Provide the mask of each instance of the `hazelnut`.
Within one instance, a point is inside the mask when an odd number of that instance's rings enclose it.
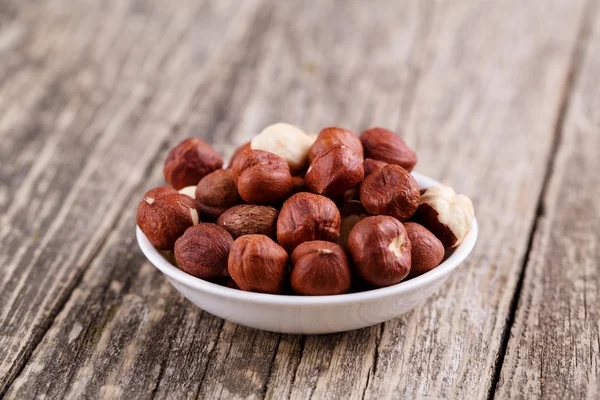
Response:
[[[349,147],[345,145],[335,146],[330,148],[316,157],[309,168],[305,177],[305,185],[307,190],[313,193],[320,194],[331,198],[337,201],[344,199],[347,192],[359,185],[364,180],[364,175],[363,160]]]
[[[277,123],[267,127],[258,135],[253,138],[251,144],[251,149],[267,151],[276,154],[286,160],[293,175],[306,168],[308,161],[308,152],[313,142],[308,135],[298,128],[292,125],[284,123]]]
[[[413,222],[408,222],[404,224],[409,239],[411,243],[411,269],[408,278],[413,278],[421,275],[437,267],[442,261],[445,254],[445,250],[441,241],[434,236],[431,232],[421,225]]]
[[[278,214],[278,210],[270,206],[248,205],[238,205],[224,212],[218,219],[217,224],[225,229],[235,238],[246,235],[255,234],[262,234],[275,239],[276,233],[276,226]]]
[[[229,169],[231,169],[233,164],[238,156],[242,154],[245,150],[250,150],[251,148],[251,144],[252,143],[248,142],[236,149],[230,159],[228,166]]]
[[[365,157],[384,162],[401,166],[410,172],[414,167],[417,162],[417,154],[407,146],[402,138],[391,131],[381,128],[372,128],[365,131],[361,134],[360,139],[364,148]]]
[[[345,203],[340,209],[341,219],[340,236],[337,243],[347,250],[348,247],[348,238],[351,231],[355,225],[363,219],[369,216],[360,201],[353,200]]]
[[[172,187],[159,187],[149,191],[145,194],[143,199],[139,204],[136,217],[137,224],[153,246],[160,250],[172,250],[176,240],[191,226],[198,224],[199,220],[199,216],[194,200],[188,196],[181,194]]]
[[[294,176],[293,178],[292,176],[293,192],[294,194],[297,193],[305,191],[305,179],[299,176]]]
[[[205,142],[197,138],[189,138],[178,145],[170,151],[164,165],[164,174],[165,180],[177,190],[181,189],[187,186],[196,185],[206,175],[215,170],[222,168],[223,162],[221,155]]]
[[[197,206],[203,216],[207,216],[212,221],[217,220],[221,214],[242,201],[235,184],[233,180],[233,175],[231,170],[225,170],[221,169],[213,172],[202,179],[197,186],[195,195]]]
[[[228,255],[233,242],[233,238],[226,230],[219,226],[211,223],[202,223],[188,229],[175,243],[175,256],[181,270],[189,274],[202,279],[213,281],[226,278],[228,275],[227,265]]]
[[[385,216],[373,216],[364,219],[356,224],[349,236],[349,250],[352,256],[356,270],[361,278],[374,287],[378,288],[397,284],[407,276],[411,267],[411,244],[403,224],[393,217]]]
[[[291,256],[292,268],[290,278],[292,289],[297,293],[303,295],[332,295],[341,294],[349,292],[351,285],[351,273],[348,258],[343,248],[336,244],[325,241],[312,241],[300,244],[293,252]]]
[[[187,186],[179,190],[179,193],[184,194],[194,199],[195,199],[196,187],[197,186],[193,185],[191,186]]]
[[[231,277],[229,277],[223,284],[223,286],[233,289],[240,290],[240,288],[239,287]]]
[[[353,132],[342,128],[330,127],[322,130],[312,146],[308,154],[309,162],[312,164],[315,159],[321,154],[336,146],[340,146],[344,145],[350,148],[353,152],[357,154],[360,159],[364,159],[364,150],[359,137]]]
[[[361,202],[369,214],[374,215],[387,215],[392,216],[401,221],[408,220],[415,212],[419,204],[420,195],[418,186],[416,180],[403,168],[397,165],[389,164],[377,170],[365,178],[360,188],[360,198]]]
[[[423,194],[420,199],[420,204],[414,216],[414,220],[421,224],[435,235],[442,243],[447,248],[452,248],[457,246],[462,243],[471,230],[473,222],[474,214],[473,204],[467,196],[461,195],[457,195],[453,189],[447,186],[440,185],[429,188]]]
[[[341,218],[339,211],[333,201],[326,197],[310,193],[303,192],[294,195],[287,200],[283,205],[277,223],[277,237],[280,244],[289,252],[290,252],[303,242],[319,240],[330,241],[334,242],[339,238]]]
[[[280,203],[290,196],[293,190],[293,185],[292,178],[288,164],[284,159],[277,155],[269,152],[258,150],[246,150],[237,157],[232,167],[233,177],[234,181],[243,200],[252,204],[276,204]]]
[[[364,163],[365,177],[369,175],[376,170],[377,170],[387,165],[389,163],[368,158],[364,160]]]
[[[280,246],[267,236],[263,235],[248,235],[237,238],[231,247],[228,262],[228,267],[229,273],[241,290],[264,293],[279,294],[285,292],[288,263],[288,253]]]

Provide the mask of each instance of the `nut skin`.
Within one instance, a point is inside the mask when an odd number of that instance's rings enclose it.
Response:
[[[365,177],[369,175],[373,172],[389,164],[385,162],[368,158],[364,160],[364,163]]]
[[[265,205],[279,204],[289,197],[292,193],[294,188],[292,178],[289,167],[286,161],[275,154],[259,150],[246,150],[237,157],[232,167],[233,178],[242,199],[247,203]]]
[[[472,229],[474,214],[473,204],[467,196],[456,194],[452,188],[443,185],[439,185],[428,189],[421,195],[420,204],[413,218],[414,221],[421,224],[435,235],[442,243],[447,248],[453,248],[461,244]]]
[[[136,220],[137,224],[155,248],[162,250],[173,250],[175,241],[190,227],[199,223],[199,214],[197,210],[195,201],[187,195],[181,194],[171,187],[159,187],[149,191],[145,194],[143,199],[139,204],[137,211]]]
[[[197,138],[188,138],[172,149],[168,155],[164,165],[164,174],[165,180],[177,190],[181,189],[187,186],[196,185],[203,177],[216,170],[222,168],[223,162],[221,155],[205,142]]]
[[[341,218],[340,235],[337,243],[345,249],[348,249],[348,238],[351,231],[358,222],[369,216],[360,201],[352,200],[343,204],[343,205],[340,209]]]
[[[353,152],[357,154],[360,159],[364,159],[364,152],[362,144],[358,136],[353,132],[342,128],[330,127],[322,130],[317,137],[308,154],[309,163],[312,164],[317,157],[331,148],[335,146],[339,146],[344,145],[350,148]]]
[[[313,193],[323,195],[331,198],[335,201],[344,201],[346,193],[360,184],[364,178],[364,173],[363,160],[349,147],[345,145],[333,146],[315,158],[305,176],[305,186],[307,190]]]
[[[397,165],[389,164],[374,172],[365,179],[362,184],[360,190],[360,198],[361,202],[369,214],[374,215],[388,215],[396,218],[401,221],[409,219],[415,212],[419,206],[420,194],[417,182],[408,171]]]
[[[360,137],[365,153],[365,157],[384,162],[401,166],[410,172],[417,163],[417,156],[415,152],[408,147],[402,138],[391,131],[381,128],[376,127],[367,130],[362,133]]]
[[[225,229],[235,238],[252,234],[261,234],[272,238],[276,238],[276,225],[279,212],[274,208],[269,206],[249,205],[239,205],[229,209],[222,214],[217,221],[217,224]]]
[[[228,169],[231,169],[233,164],[238,156],[239,156],[246,150],[250,150],[251,148],[251,142],[248,142],[237,148],[231,157],[228,165]]]
[[[293,190],[293,194],[305,191],[305,179],[299,176],[294,176],[293,178],[292,176]]]
[[[408,222],[404,224],[411,246],[411,260],[412,258],[411,269],[408,278],[410,279],[419,276],[436,268],[442,261],[445,254],[445,250],[442,242],[438,239],[428,230],[420,224],[412,222]]]
[[[227,231],[218,225],[210,223],[202,223],[187,230],[175,243],[175,256],[181,270],[189,274],[202,279],[210,281],[215,281],[222,280],[228,276],[228,271],[227,267],[228,255],[233,242],[233,239]]]
[[[292,174],[296,174],[306,168],[308,164],[308,153],[313,141],[307,134],[295,126],[285,123],[276,123],[263,129],[260,134],[254,137],[251,142],[251,149],[267,151],[276,154],[284,159],[288,164]]]
[[[297,293],[303,295],[332,295],[348,293],[351,286],[351,272],[347,255],[341,246],[327,241],[313,241],[300,244],[293,252],[291,256],[292,268],[290,278],[291,288]]]
[[[356,224],[349,235],[349,250],[354,262],[355,268],[360,277],[370,285],[376,288],[390,286],[398,283],[408,276],[411,266],[411,244],[403,224],[393,217],[385,216],[373,216],[364,219]]]
[[[271,239],[264,235],[248,235],[237,238],[231,247],[228,262],[228,266],[229,274],[241,290],[263,293],[278,294],[284,293],[286,289],[287,273],[289,257],[287,252],[280,246]]]
[[[213,172],[202,179],[196,188],[195,196],[198,209],[207,220],[214,221],[218,219],[226,210],[242,202],[236,186],[233,180],[233,175],[231,170],[226,169],[222,169]]]
[[[279,244],[290,253],[299,245],[304,242],[319,240],[335,242],[339,238],[340,232],[341,217],[338,209],[334,202],[326,197],[306,192],[302,192],[294,195],[285,202],[280,212],[277,224],[277,236]]]

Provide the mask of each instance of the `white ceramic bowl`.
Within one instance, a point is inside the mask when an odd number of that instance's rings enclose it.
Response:
[[[190,275],[178,269],[165,259],[151,244],[138,227],[136,232],[139,246],[148,259],[165,275],[172,285],[188,299],[202,309],[221,318],[243,325],[268,331],[298,334],[322,334],[346,331],[367,327],[389,320],[409,311],[424,302],[438,290],[451,274],[466,258],[472,250],[477,239],[478,231],[477,221],[474,220],[473,227],[466,239],[441,265],[426,274],[390,287],[364,292],[330,296],[289,296],[255,293],[232,289],[208,282]],[[421,190],[440,183],[432,179],[413,172]]]

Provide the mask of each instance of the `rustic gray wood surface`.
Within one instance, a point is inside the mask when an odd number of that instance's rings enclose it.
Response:
[[[0,15],[0,397],[15,398],[370,398],[591,398],[598,397],[600,220],[598,150],[600,146],[600,17],[597,0],[482,1],[264,1],[44,0],[33,2],[1,0]],[[267,124],[287,120],[312,133],[327,125],[341,125],[357,131],[376,124],[397,130],[419,154],[418,171],[439,179],[472,197],[480,225],[480,239],[472,256],[428,303],[402,317],[368,329],[334,335],[301,337],[255,331],[212,317],[182,298],[141,254],[134,239],[135,209],[145,190],[162,182],[162,162],[168,148],[189,135],[203,138],[227,155]]]

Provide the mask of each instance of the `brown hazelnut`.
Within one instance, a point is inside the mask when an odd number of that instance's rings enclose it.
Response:
[[[137,211],[136,220],[137,224],[153,246],[160,250],[172,250],[175,242],[185,231],[185,230],[190,227],[199,223],[199,214],[197,210],[195,201],[187,195],[180,194],[178,191],[171,187],[161,187],[150,190],[145,194],[143,199],[139,204]]]
[[[278,210],[270,206],[248,205],[238,205],[224,212],[218,219],[217,224],[225,229],[235,238],[246,235],[255,234],[262,234],[272,238],[276,237],[276,226],[278,214]]]
[[[229,273],[241,290],[264,293],[279,294],[285,292],[289,254],[280,246],[267,236],[263,235],[247,235],[237,238],[231,248],[228,263]]]
[[[289,252],[290,252],[303,242],[319,240],[329,241],[333,242],[337,240],[340,234],[340,227],[341,219],[339,211],[337,207],[333,201],[326,197],[310,193],[303,192],[294,195],[283,204],[277,223],[277,237],[280,244]]]
[[[417,163],[417,156],[415,152],[408,147],[402,138],[391,131],[378,127],[366,130],[361,134],[360,139],[364,148],[365,157],[401,166],[410,172]]]
[[[445,250],[441,241],[434,236],[431,232],[421,225],[413,222],[408,222],[404,224],[411,246],[411,269],[408,278],[414,278],[432,270],[442,262],[445,254]]]
[[[373,216],[364,219],[356,224],[349,235],[349,250],[352,256],[356,270],[362,279],[374,287],[384,287],[396,284],[403,280],[409,273],[411,266],[411,244],[403,224],[393,217],[385,216]]]
[[[461,195],[457,195],[453,189],[447,186],[440,185],[429,188],[423,194],[420,199],[420,204],[417,211],[414,216],[414,221],[421,224],[435,235],[442,243],[446,248],[452,248],[457,246],[462,243],[471,230],[474,217],[474,211],[472,202],[467,196]]]
[[[226,280],[223,284],[223,286],[233,289],[240,290],[240,288],[239,287],[231,277],[230,277],[226,279]]]
[[[231,169],[233,164],[238,156],[242,154],[245,150],[250,150],[251,148],[251,144],[252,143],[248,142],[236,149],[230,159],[228,166],[229,169]]]
[[[375,171],[364,180],[360,188],[360,198],[361,202],[369,214],[374,215],[387,215],[392,216],[401,221],[405,221],[413,215],[419,205],[420,194],[417,182],[410,173],[400,166],[392,164],[389,164],[384,167]]]
[[[389,163],[368,158],[364,160],[364,163],[365,177],[369,175],[376,170],[377,170],[387,165]]]
[[[321,154],[335,146],[340,146],[344,145],[350,148],[353,152],[357,154],[360,159],[364,159],[364,154],[363,147],[359,138],[354,132],[342,128],[330,127],[322,130],[311,147],[308,154],[309,162],[312,164],[315,159]]]
[[[313,241],[300,244],[293,252],[291,256],[292,268],[290,278],[292,289],[297,293],[303,295],[332,295],[341,294],[349,292],[351,285],[351,272],[347,255],[341,246],[327,241]]]
[[[309,168],[305,177],[305,186],[308,191],[326,196],[338,201],[343,200],[346,193],[360,184],[364,178],[363,160],[351,149],[348,146],[342,145],[340,146],[334,146],[330,148],[316,157]]]
[[[232,171],[222,169],[213,172],[202,179],[196,188],[195,197],[198,208],[204,217],[206,216],[208,220],[215,221],[224,212],[230,208],[242,202],[233,179]]]
[[[202,279],[213,281],[228,277],[227,263],[229,252],[233,242],[233,238],[226,230],[219,226],[211,223],[202,223],[191,228],[187,229],[183,235],[175,243],[175,256],[181,270],[189,274]]]
[[[351,231],[358,222],[369,216],[360,201],[353,200],[345,203],[340,209],[341,219],[340,236],[337,243],[347,250],[348,246],[348,238]]]
[[[246,150],[237,157],[232,167],[233,177],[239,193],[243,200],[252,204],[276,204],[280,203],[290,196],[293,190],[293,185],[292,178],[288,164],[285,160],[275,154],[260,150]]]
[[[294,176],[293,178],[292,176],[293,189],[293,193],[299,193],[305,191],[305,179],[299,176]]]
[[[215,170],[222,168],[223,162],[221,155],[205,142],[197,138],[189,138],[178,145],[170,151],[164,165],[164,176],[166,181],[176,189],[181,189],[187,186],[196,185],[205,176]]]

